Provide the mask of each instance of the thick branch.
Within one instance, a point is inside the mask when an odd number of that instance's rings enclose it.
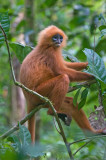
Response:
[[[23,124],[29,119],[39,110],[44,107],[45,104],[41,105],[40,105],[34,109],[28,114],[24,117],[26,118],[24,118],[20,121],[18,122],[22,125]],[[15,131],[19,129],[18,125],[19,126],[18,124],[16,125],[5,133],[1,136],[0,135],[0,140],[3,139],[7,138],[7,137]]]

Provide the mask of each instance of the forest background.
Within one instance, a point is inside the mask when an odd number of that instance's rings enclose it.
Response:
[[[83,51],[85,48],[92,49],[102,58],[106,67],[106,36],[105,38],[106,30],[106,4],[105,0],[85,0],[87,1],[81,0],[49,0],[51,1],[45,0],[6,0],[4,1],[0,0],[0,23],[3,16],[8,12],[10,24],[10,30],[8,34],[8,39],[10,43],[11,50],[12,56],[12,61],[15,73],[16,79],[19,80],[20,63],[23,59],[26,53],[23,50],[24,46],[16,44],[16,42],[21,44],[26,45],[33,47],[37,45],[37,36],[40,31],[51,24],[55,25],[60,28],[65,32],[68,37],[67,46],[63,54],[66,59],[71,59],[77,60],[71,56],[75,56],[79,61],[86,61],[87,59]],[[23,95],[21,89],[13,84],[9,62],[7,49],[5,43],[2,43],[0,50],[0,135],[7,131],[26,115],[26,103]],[[51,116],[47,116],[45,109],[41,109],[36,116],[36,139],[40,144],[34,147],[37,147],[36,152],[34,150],[30,157],[34,155],[36,157],[41,157],[38,159],[45,160],[67,159],[69,158],[63,141],[61,137],[58,133],[55,127],[53,119]],[[98,98],[98,93],[97,84],[90,85],[89,91],[86,98],[86,102],[84,106],[82,106],[94,127],[105,127],[105,117],[103,111],[98,113],[97,112],[96,107],[100,106]],[[106,159],[106,138],[101,138],[95,139],[85,146],[77,153],[75,155],[75,159],[94,160],[99,160]],[[19,137],[19,133],[15,133],[15,140],[13,139],[14,135],[8,139],[0,143],[0,159],[12,159],[26,159],[26,152],[23,151],[22,142],[18,139],[16,141],[16,137]],[[64,130],[66,136],[69,142],[72,142],[80,139],[85,138],[84,134],[79,128],[73,120],[70,127],[67,127],[62,123]],[[106,108],[106,84],[100,80],[101,89],[102,88],[103,101],[104,111]],[[71,146],[72,153],[75,153],[78,148],[79,148],[86,143],[82,141],[80,143],[76,143]],[[70,93],[67,95],[73,97],[77,94],[77,89],[76,91]],[[81,96],[77,99],[80,103]],[[98,114],[102,117],[101,119],[98,118]],[[44,148],[49,148],[45,151],[44,153]],[[73,86],[77,84],[75,83],[70,85]],[[101,121],[100,125],[98,121]],[[22,129],[20,125],[20,130]],[[29,47],[27,51],[28,53]]]

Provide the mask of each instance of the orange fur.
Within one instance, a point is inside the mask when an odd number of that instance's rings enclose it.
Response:
[[[88,64],[87,62],[81,63],[76,63],[65,62],[63,58],[62,59],[61,51],[62,47],[64,47],[66,43],[67,37],[64,32],[55,26],[54,27],[53,25],[46,28],[42,31],[39,34],[38,40],[38,44],[34,50],[26,56],[21,66],[20,75],[20,79],[21,83],[25,85],[27,87],[41,94],[42,95],[47,97],[52,101],[55,108],[58,113],[63,113],[67,115],[71,116],[75,119],[79,126],[83,129],[87,129],[91,131],[96,132],[91,127],[83,111],[82,110],[78,111],[73,105],[72,99],[68,99],[69,103],[65,102],[66,99],[65,96],[68,90],[69,84],[69,82],[71,82],[89,80],[93,78],[93,76],[83,72],[79,71],[80,70],[85,69]],[[39,104],[42,103],[40,99],[34,95],[31,94],[23,90],[24,94],[25,95],[28,107],[28,113],[35,107]],[[63,38],[63,42],[62,42],[60,47],[56,47],[52,41],[52,36],[57,35],[55,34],[59,34],[64,37]],[[28,122],[29,126],[28,127],[31,134],[32,139],[33,143],[35,138],[34,116]],[[53,115],[52,111],[49,108],[48,113],[48,114]]]

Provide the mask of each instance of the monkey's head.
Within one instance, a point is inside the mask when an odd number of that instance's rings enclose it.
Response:
[[[66,44],[67,37],[64,32],[60,29],[53,25],[52,25],[48,27],[43,30],[39,33],[38,41],[38,45],[42,46],[53,47],[55,48],[64,47]]]

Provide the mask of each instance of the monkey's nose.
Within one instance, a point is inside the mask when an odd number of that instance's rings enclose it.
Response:
[[[55,44],[58,48],[61,44],[61,42],[59,38],[55,43]]]
[[[61,44],[61,42],[59,38],[57,41],[58,44]]]

